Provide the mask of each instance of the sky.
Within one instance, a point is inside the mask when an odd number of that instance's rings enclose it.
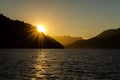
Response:
[[[120,11],[120,0],[0,0],[0,13],[5,15],[12,19],[16,20],[20,20],[31,24],[35,26],[39,24],[44,25],[46,29],[46,34],[50,35],[51,36],[66,35],[73,36],[77,37],[82,36],[82,37],[87,39],[93,37],[97,35],[103,31],[109,29],[113,29],[120,28],[120,15],[119,17]]]

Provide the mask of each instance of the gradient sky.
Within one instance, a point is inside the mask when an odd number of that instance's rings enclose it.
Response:
[[[52,36],[59,35],[64,35],[77,36],[81,36],[84,38],[89,38],[94,36],[98,34],[104,30],[109,29],[119,28],[120,26],[120,0],[0,0],[0,13],[1,13],[10,18],[19,20],[27,22],[33,25],[36,25],[41,24],[45,26],[47,30],[46,32],[48,33],[45,33]]]

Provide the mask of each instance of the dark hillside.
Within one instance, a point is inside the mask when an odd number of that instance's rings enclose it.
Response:
[[[0,48],[24,48],[22,49],[27,48],[63,48],[63,46],[58,42],[49,36],[48,36],[41,32],[41,33],[37,31],[36,27],[31,25],[32,24],[25,23],[21,21],[17,20],[12,20],[8,18],[1,14],[0,15]]]
[[[107,30],[101,33],[97,36],[93,38],[86,40],[80,41],[76,41],[75,43],[65,46],[68,48],[98,48],[103,49],[101,48],[108,49],[120,49],[120,28],[118,29],[113,29]]]

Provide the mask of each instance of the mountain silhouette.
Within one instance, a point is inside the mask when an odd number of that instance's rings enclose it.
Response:
[[[116,29],[111,29],[104,31],[95,37],[96,38],[101,38],[112,37],[113,36],[120,35],[120,28]]]
[[[69,36],[63,35],[65,36],[53,36],[54,39],[58,41],[63,45],[65,46],[79,40],[85,40],[81,37],[75,37]]]
[[[26,23],[22,21],[16,20],[12,20],[9,18],[1,14],[0,15],[0,48],[24,48],[22,49],[27,48],[63,48],[63,46],[57,41],[49,36],[44,34],[45,33],[39,32],[38,32],[36,27],[31,25],[31,24]]]
[[[94,37],[90,39],[81,41],[77,41],[73,43],[66,46],[68,48],[96,48],[111,49],[120,49],[120,28],[118,29],[112,29],[104,31],[95,37]]]

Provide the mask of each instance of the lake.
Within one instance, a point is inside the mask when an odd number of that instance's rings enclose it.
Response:
[[[0,80],[120,80],[120,49],[78,49],[0,49]]]

